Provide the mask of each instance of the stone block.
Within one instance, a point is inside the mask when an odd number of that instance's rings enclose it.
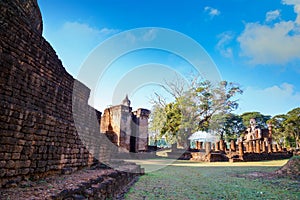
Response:
[[[0,163],[0,169],[5,167],[6,165],[6,161],[5,160],[1,160]]]
[[[1,137],[1,142],[0,140],[1,144],[8,145],[15,145],[18,141],[18,139],[13,137]]]
[[[11,160],[8,160],[6,163],[5,169],[6,168],[11,168],[9,169],[14,168],[15,168],[15,161]]]
[[[19,169],[18,172],[20,174],[25,175],[29,173],[30,172],[30,168],[22,168],[24,169]]]
[[[16,175],[16,170],[12,169],[10,169],[6,171],[6,176],[9,177]]]
[[[29,168],[31,165],[31,160],[27,160],[25,161],[20,161],[20,167],[23,168]]]
[[[36,168],[34,171],[37,173],[42,173],[46,172],[46,168],[44,167],[40,168]]]
[[[11,159],[15,160],[19,160],[21,155],[20,153],[12,153]]]
[[[19,153],[23,150],[23,146],[19,145],[14,145],[13,148],[12,152]]]
[[[2,177],[6,176],[6,172],[9,170],[2,168],[0,168],[0,177]]]
[[[40,168],[45,167],[47,165],[47,161],[41,160],[40,159],[37,163],[37,167]]]

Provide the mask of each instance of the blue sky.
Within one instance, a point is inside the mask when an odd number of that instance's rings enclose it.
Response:
[[[80,70],[85,60],[95,48],[108,38],[128,30],[145,27],[157,27],[169,29],[184,34],[199,43],[209,55],[218,69],[222,79],[238,83],[244,91],[243,95],[239,97],[240,106],[236,112],[241,113],[249,111],[258,111],[264,114],[274,115],[284,113],[300,105],[300,0],[195,0],[183,1],[175,0],[171,1],[151,0],[105,0],[38,0],[42,14],[44,26],[43,35],[52,45],[61,59],[67,71],[76,78],[80,74]],[[132,72],[138,67],[152,63],[160,64],[174,69],[181,74],[191,73],[192,69],[189,63],[173,54],[155,49],[141,49],[121,56],[111,64],[99,81],[93,105],[101,111],[109,105],[114,104],[113,98],[115,89],[128,72]],[[154,84],[141,85],[133,91],[121,91],[121,97],[128,93],[134,109],[141,107],[152,108],[148,101],[152,92],[161,90]],[[156,77],[160,72],[152,70],[145,72],[150,77]]]

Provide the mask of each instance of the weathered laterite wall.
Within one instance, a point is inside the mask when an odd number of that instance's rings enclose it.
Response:
[[[93,152],[89,151],[83,143],[77,132],[78,128],[89,137],[85,138],[85,142],[90,143],[99,133],[99,125],[95,126],[94,122],[100,119],[101,113],[91,107],[87,103],[89,96],[90,90],[67,73],[52,47],[42,36],[42,18],[36,0],[0,0],[0,7],[0,187],[12,181],[20,181],[23,177],[42,176],[53,172],[72,171],[88,165],[92,163]],[[104,144],[92,147],[97,155],[97,159],[101,161],[109,158]],[[75,125],[72,112],[72,98],[74,105],[73,109],[78,109],[77,120],[83,122]],[[74,83],[78,86],[74,95],[73,88]]]

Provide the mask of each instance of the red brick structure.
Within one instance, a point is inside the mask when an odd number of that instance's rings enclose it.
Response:
[[[105,133],[110,139],[113,143],[119,147],[119,151],[128,152],[132,152],[147,151],[148,143],[148,120],[150,112],[149,110],[141,108],[135,111],[132,111],[132,107],[130,107],[130,102],[127,95],[126,97],[120,105],[113,106],[104,110],[104,113],[101,119],[101,133]]]
[[[0,0],[0,7],[0,125],[0,188],[12,182],[17,183],[28,177],[41,177],[55,173],[69,173],[90,165],[96,160],[104,163],[110,159],[111,149],[106,142],[107,138],[101,134],[99,125],[101,113],[87,104],[91,90],[75,79],[66,71],[56,53],[49,43],[42,36],[42,18],[36,0]]]

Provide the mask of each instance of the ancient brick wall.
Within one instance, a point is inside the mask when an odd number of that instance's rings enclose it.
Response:
[[[104,113],[101,119],[101,132],[106,134],[111,140],[114,143],[119,147],[119,152],[126,152],[130,151],[132,152],[147,151],[148,141],[148,120],[150,112],[149,110],[140,108],[136,111],[132,112],[132,107],[125,105],[116,105],[118,106],[113,106],[104,110]]]
[[[293,156],[294,155],[290,152],[277,152],[275,153],[245,153],[242,158],[245,162],[255,161],[270,160],[278,160],[287,159]]]
[[[109,159],[109,155],[104,144],[99,144],[99,140],[93,138],[98,137],[100,128],[97,124],[101,116],[100,112],[91,107],[87,103],[89,96],[90,90],[67,73],[52,47],[42,36],[42,21],[36,0],[0,0],[0,7],[0,132],[0,186],[11,180],[19,181],[23,176],[41,175],[66,169],[75,170],[92,163],[92,153],[99,161]]]
[[[137,130],[138,135],[137,142],[137,147],[138,151],[145,151],[147,150],[148,142],[148,121],[150,113],[150,111],[146,109],[139,108],[135,113],[136,118],[136,125],[138,125]]]
[[[132,119],[132,108],[127,106],[121,105],[116,105],[118,106],[113,106],[109,108],[105,109],[103,115],[101,119],[101,132],[104,133],[108,134],[108,132],[112,132],[115,134],[116,138],[116,145],[123,148],[126,151],[130,149],[129,145],[130,141],[130,136],[132,133],[131,127]]]
[[[120,146],[124,148],[129,151],[130,151],[130,138],[135,135],[135,131],[132,128],[133,121],[132,118],[132,108],[130,107],[125,106],[121,105],[120,107],[121,111],[120,132]]]

